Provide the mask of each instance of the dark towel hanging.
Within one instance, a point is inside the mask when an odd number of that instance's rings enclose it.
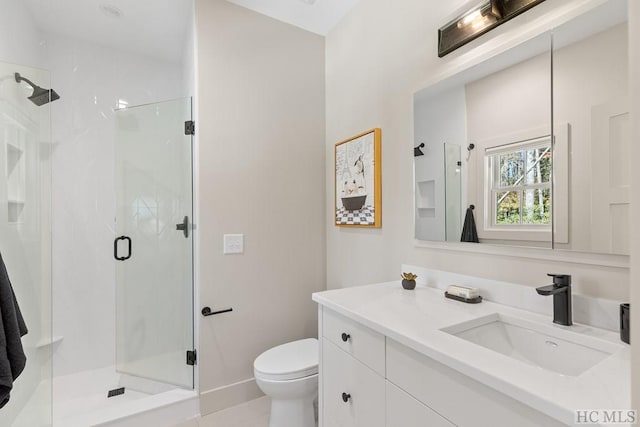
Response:
[[[465,219],[461,236],[461,242],[468,242],[479,243],[473,212],[474,207],[472,204],[466,211]]]
[[[0,253],[0,408],[6,405],[10,397],[10,392],[13,386],[13,381],[21,374],[25,367],[26,363],[26,357],[22,346],[21,337],[25,335],[28,331],[15,297],[4,262]]]

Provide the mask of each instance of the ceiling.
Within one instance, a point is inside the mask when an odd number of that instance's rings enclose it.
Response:
[[[233,3],[290,24],[321,35],[326,35],[351,9],[356,4],[358,0],[314,0],[271,0],[227,0]]]
[[[60,34],[103,45],[134,52],[142,52],[147,56],[176,61],[181,60],[185,45],[187,32],[191,27],[192,2],[187,0],[20,0],[26,3],[38,27],[43,31]],[[346,14],[359,0],[228,0],[231,2],[279,20],[321,35],[326,35]],[[115,17],[100,8],[104,5],[115,8],[123,13],[121,17]]]
[[[191,22],[191,2],[184,0],[24,0],[30,10],[38,27],[44,31],[66,35],[88,41],[129,51],[142,52],[149,56],[171,60],[180,60],[184,49],[187,31]],[[120,19],[104,13],[99,7],[103,4],[116,7],[124,13]]]

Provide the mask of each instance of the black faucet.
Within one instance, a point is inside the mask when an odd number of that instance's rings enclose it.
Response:
[[[561,274],[548,274],[548,276],[553,277],[553,284],[546,286],[536,288],[538,294],[546,296],[553,295],[554,314],[554,318],[553,322],[557,324],[568,326],[572,326],[572,309],[571,286],[571,275]]]

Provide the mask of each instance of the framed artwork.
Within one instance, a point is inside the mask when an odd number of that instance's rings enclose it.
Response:
[[[335,226],[362,227],[381,228],[381,128],[375,128],[338,143],[335,146]]]

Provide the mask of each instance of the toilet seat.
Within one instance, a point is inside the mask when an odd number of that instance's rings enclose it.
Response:
[[[317,338],[310,338],[291,342],[274,347],[266,351],[256,358],[254,364],[254,372],[255,376],[265,380],[280,381],[284,381],[298,379],[313,375],[318,373],[318,354],[319,350]]]

